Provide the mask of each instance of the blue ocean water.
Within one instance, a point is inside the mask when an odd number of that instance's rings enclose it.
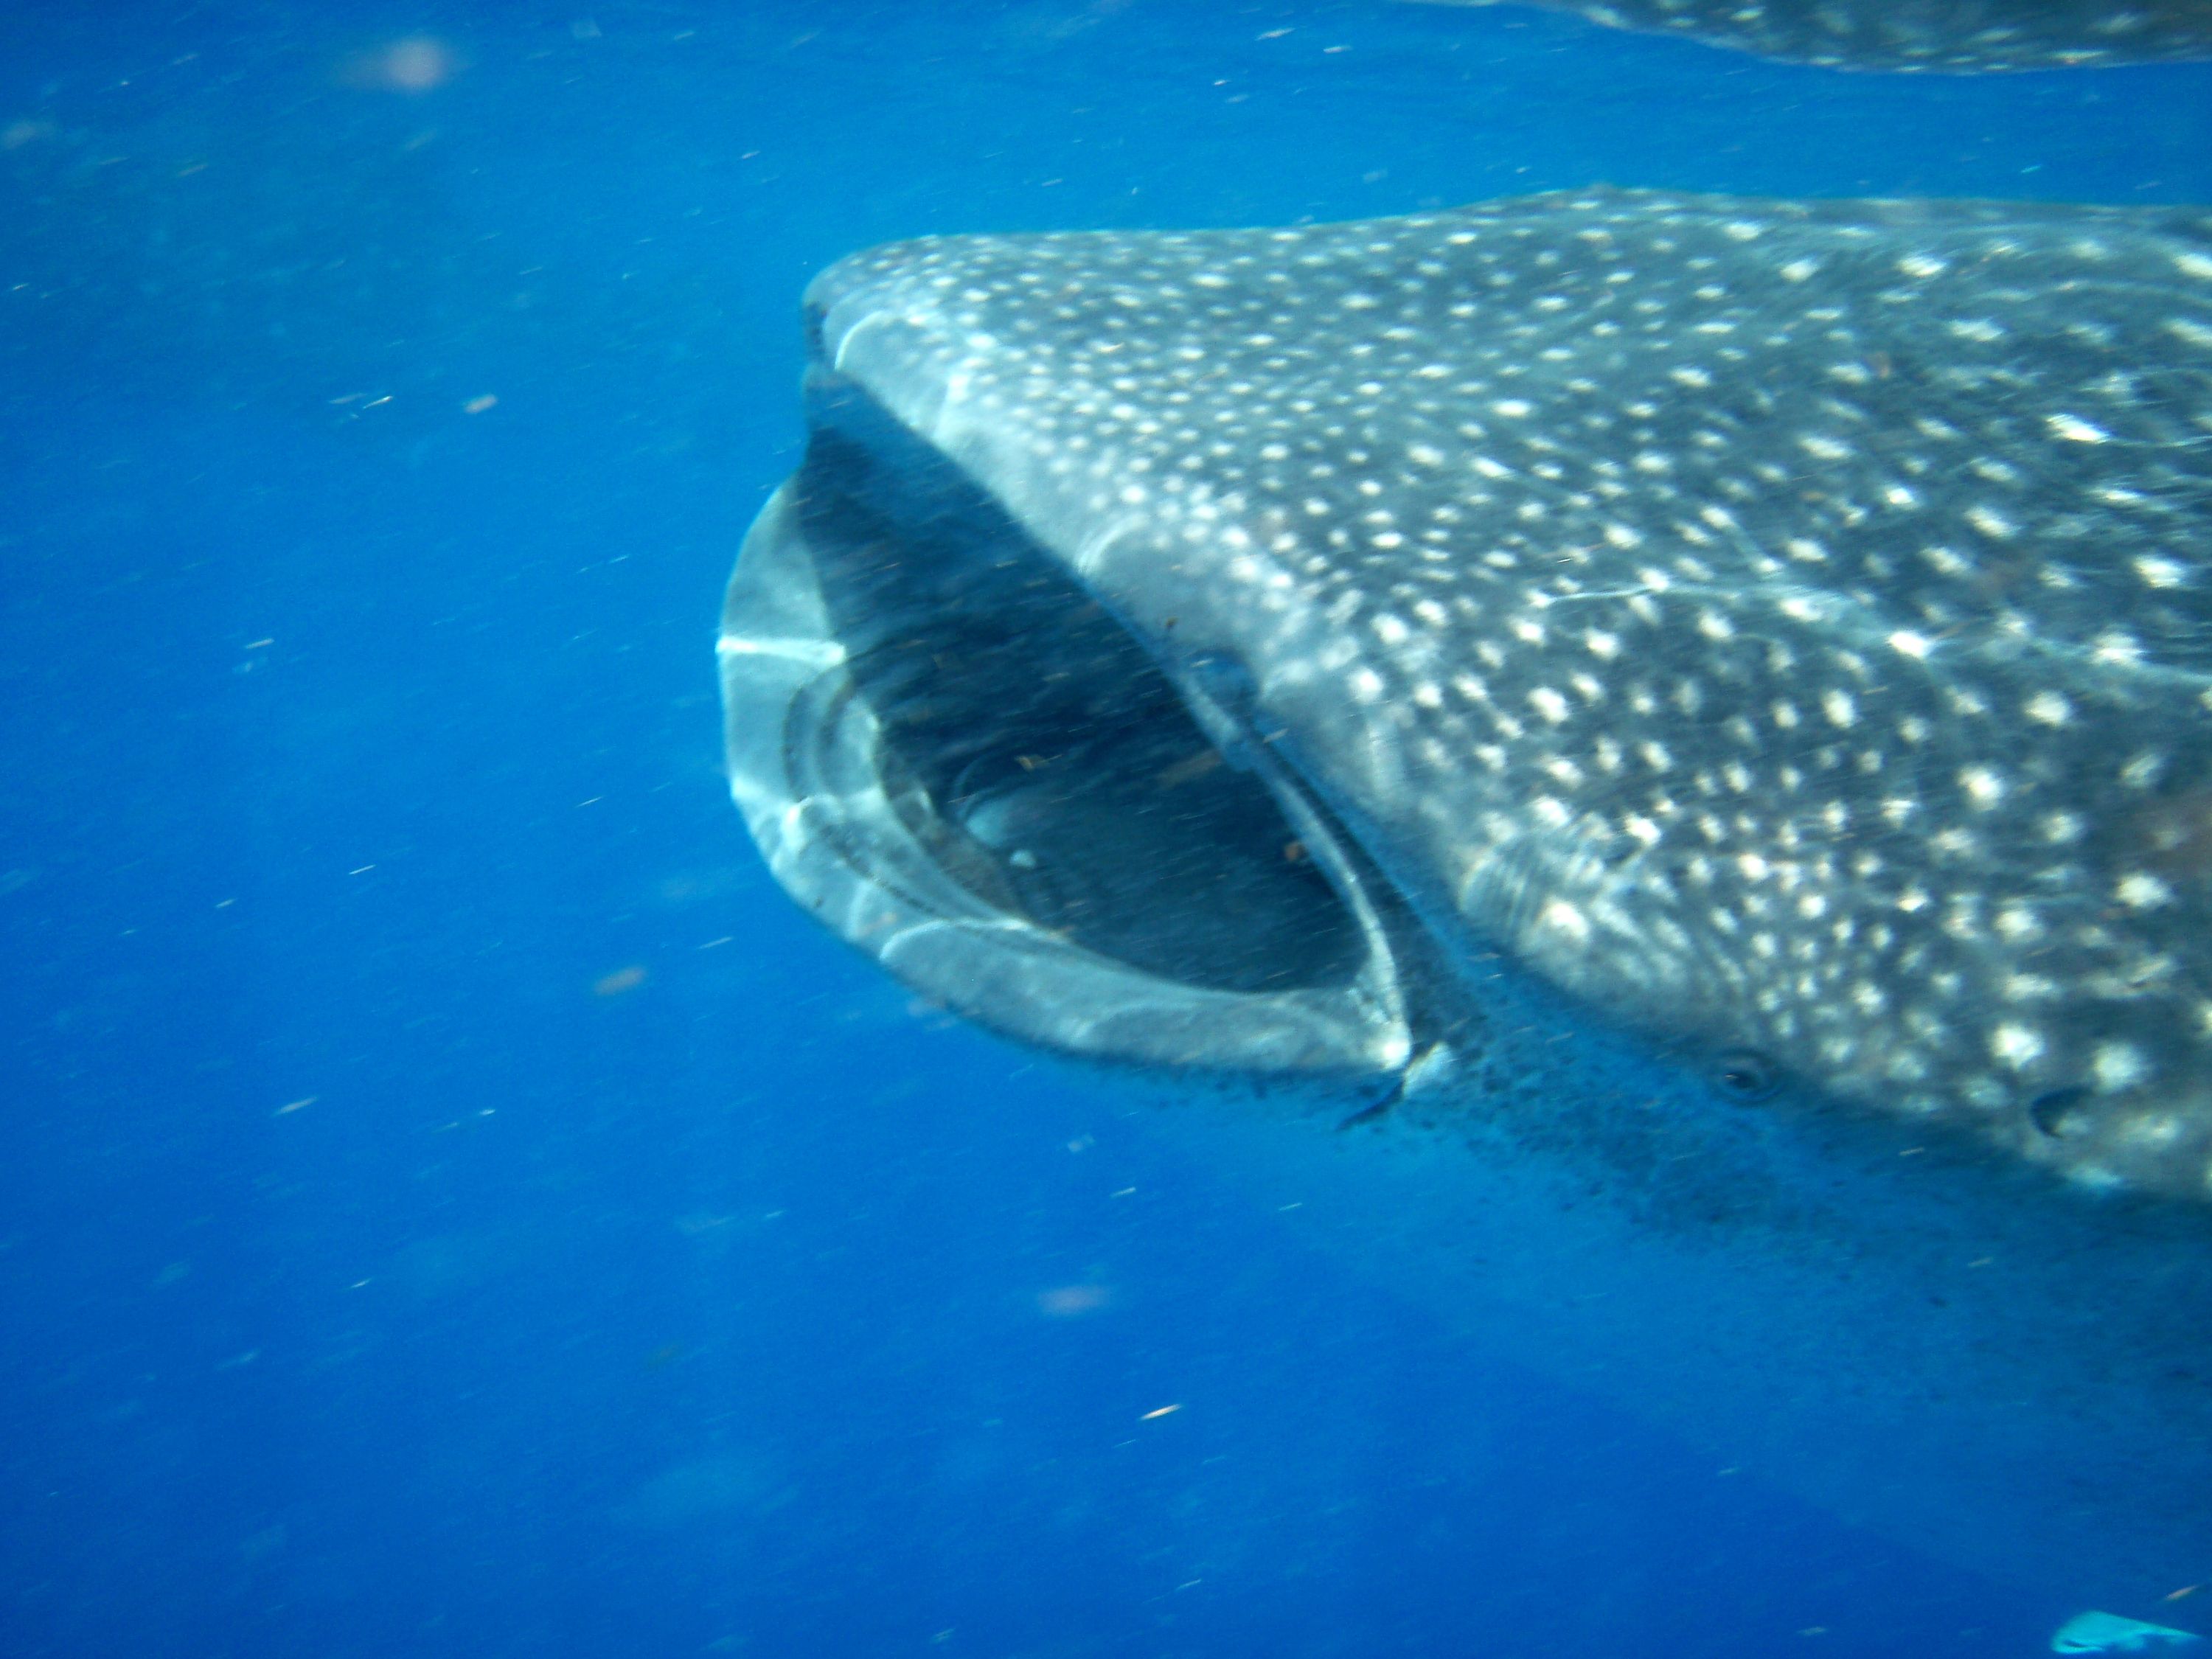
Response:
[[[909,4],[343,5],[174,3],[19,10],[0,77],[0,1653],[13,1655],[1713,1655],[2030,1654],[2066,1613],[1859,1532],[1469,1340],[1289,1237],[1248,1191],[1150,1139],[1135,1096],[932,1019],[797,913],[757,866],[721,786],[710,630],[736,541],[799,447],[797,294],[842,252],[921,232],[1291,222],[1393,212],[1588,182],[1802,195],[1933,193],[2147,203],[2212,198],[2212,70],[2153,68],[1973,80],[1838,76],[1612,32],[1524,9],[1172,0]]]

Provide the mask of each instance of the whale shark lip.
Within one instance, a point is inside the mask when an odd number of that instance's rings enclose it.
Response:
[[[1203,684],[1204,671],[1172,678],[1099,603],[1053,565],[973,483],[835,374],[817,374],[809,389],[814,429],[805,463],[758,516],[729,584],[719,643],[731,790],[778,880],[836,932],[927,998],[1002,1032],[1087,1059],[1241,1073],[1374,1076],[1402,1069],[1413,1047],[1390,896],[1323,808]]]

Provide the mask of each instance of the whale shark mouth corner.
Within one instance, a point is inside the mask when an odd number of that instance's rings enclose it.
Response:
[[[1390,892],[1317,799],[1183,665],[1163,665],[950,458],[896,421],[861,386],[818,365],[808,388],[813,428],[805,461],[757,519],[726,593],[719,643],[730,787],[773,872],[793,896],[923,997],[1003,1033],[1087,1060],[1227,1073],[1356,1079],[1401,1072],[1413,1049],[1404,963],[1413,945]]]

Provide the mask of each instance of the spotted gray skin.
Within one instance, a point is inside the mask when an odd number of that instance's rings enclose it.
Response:
[[[1783,59],[1844,70],[1977,73],[2198,59],[2212,55],[2212,8],[2203,0],[1532,0],[1614,27],[1680,35],[1708,44]],[[1425,0],[1426,3],[1488,6],[1502,0]]]
[[[1810,204],[1591,191],[1367,223],[1255,232],[963,238],[912,242],[848,258],[814,286],[823,356],[984,484],[1177,672],[1230,662],[1250,689],[1252,725],[1344,822],[1433,932],[1465,951],[1501,951],[1592,1012],[1705,1053],[1749,1050],[1844,1103],[1963,1132],[2087,1185],[2204,1196],[2212,1183],[2212,221],[2201,212],[1928,203]]]

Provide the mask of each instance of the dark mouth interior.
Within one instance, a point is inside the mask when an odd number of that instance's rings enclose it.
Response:
[[[1358,975],[1364,946],[1354,919],[1264,784],[1223,760],[1148,653],[963,474],[875,410],[847,407],[814,432],[795,491],[803,527],[853,683],[880,724],[875,771],[905,826],[940,867],[984,902],[1135,969],[1204,988],[1249,993],[1345,986]]]

